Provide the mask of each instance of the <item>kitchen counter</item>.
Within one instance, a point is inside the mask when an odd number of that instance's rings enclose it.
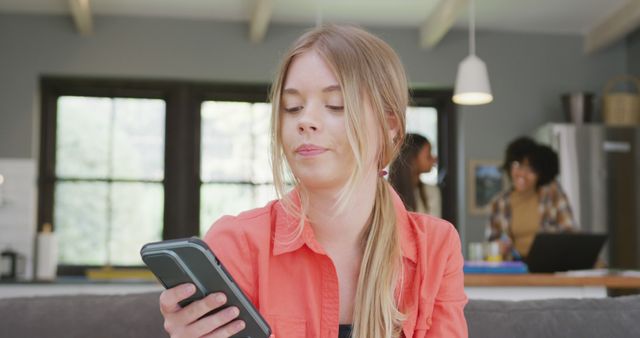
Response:
[[[562,298],[600,298],[607,297],[607,289],[640,289],[640,276],[622,275],[616,274],[594,275],[550,274],[516,274],[510,275],[488,274],[465,274],[465,290],[469,298],[480,299],[501,299],[516,300]]]

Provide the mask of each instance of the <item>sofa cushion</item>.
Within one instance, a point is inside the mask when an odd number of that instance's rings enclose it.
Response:
[[[163,319],[159,311],[159,292],[121,295],[82,295],[0,299],[0,316],[2,324],[0,330],[0,336],[5,337],[133,337],[139,338],[152,337],[168,337],[163,328]]]
[[[613,298],[593,299],[559,299],[527,301],[506,301],[472,300],[466,305],[465,312],[471,338],[493,337],[491,338],[510,337],[524,338],[529,337],[546,337],[617,338],[640,337],[640,295]]]
[[[134,337],[139,338],[168,336],[163,329],[163,320],[158,308],[159,292],[121,295],[83,295],[1,299],[0,304],[0,317],[2,321],[0,337]],[[592,337],[623,338],[640,336],[640,295],[599,299],[560,299],[533,301],[506,301],[470,300],[465,309],[470,338],[533,337]]]

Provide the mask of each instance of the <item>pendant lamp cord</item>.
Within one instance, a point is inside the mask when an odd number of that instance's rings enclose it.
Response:
[[[470,0],[470,4],[469,25],[469,41],[470,47],[469,45],[471,55],[475,55],[475,4],[475,0]]]

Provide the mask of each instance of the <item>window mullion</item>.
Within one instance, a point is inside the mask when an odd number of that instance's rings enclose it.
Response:
[[[196,115],[200,112],[196,107],[197,101],[190,87],[185,85],[171,87],[167,94],[165,166],[165,200],[163,238],[167,239],[192,236],[198,235],[199,175],[199,144],[195,141],[199,139],[199,120]]]

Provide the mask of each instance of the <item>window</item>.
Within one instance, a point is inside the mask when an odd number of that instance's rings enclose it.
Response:
[[[158,99],[60,96],[57,101],[56,160],[53,214],[56,231],[60,241],[59,260],[62,265],[134,265],[139,263],[139,249],[145,242],[161,240],[163,207],[165,101]]]
[[[42,110],[38,194],[38,226],[51,221],[60,239],[59,274],[83,274],[86,268],[107,265],[127,267],[142,265],[138,253],[141,245],[149,241],[201,235],[221,216],[261,206],[275,197],[269,162],[269,132],[270,106],[267,102],[267,85],[204,84],[187,82],[73,79],[48,77],[41,80]],[[451,91],[414,91],[413,105],[408,111],[408,130],[425,135],[430,139],[439,158],[438,173],[423,178],[431,184],[439,177],[443,199],[443,216],[455,223],[455,178],[447,168],[455,166],[454,146],[455,111],[450,103]]]
[[[201,106],[201,171],[200,235],[204,235],[213,221],[226,214],[234,215],[246,210],[262,206],[276,198],[273,184],[268,151],[270,139],[269,134],[271,105],[267,103],[204,101]]]

